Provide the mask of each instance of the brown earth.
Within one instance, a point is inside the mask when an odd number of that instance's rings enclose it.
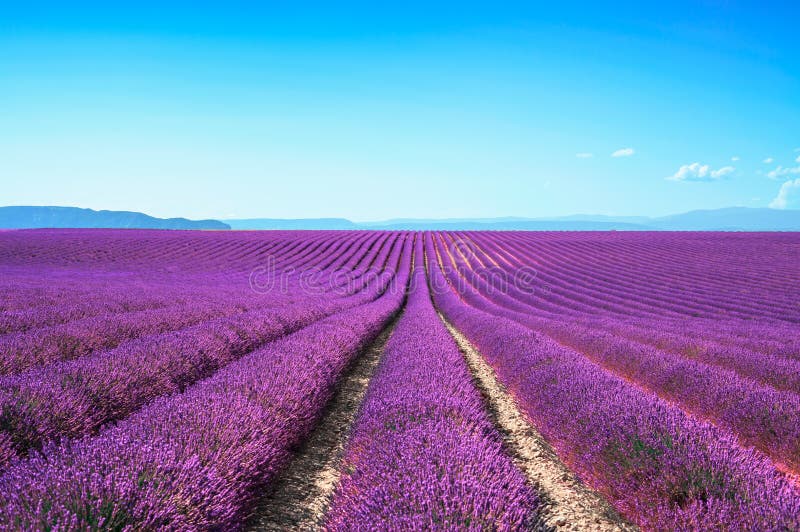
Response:
[[[365,352],[355,361],[337,389],[318,426],[298,451],[289,466],[277,480],[271,484],[254,511],[247,525],[247,530],[301,530],[319,530],[322,526],[331,498],[340,478],[339,468],[351,427],[357,415],[370,381],[380,360],[385,345],[397,321],[399,315],[387,326]]]
[[[505,448],[515,463],[541,495],[544,501],[542,512],[545,523],[558,530],[573,531],[630,531],[638,529],[624,520],[602,496],[584,484],[560,460],[554,451],[519,409],[514,398],[497,379],[495,372],[473,345],[441,315],[443,321],[458,344],[497,428],[503,437]]]

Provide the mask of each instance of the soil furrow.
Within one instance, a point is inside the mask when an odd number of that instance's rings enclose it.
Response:
[[[492,368],[472,344],[440,314],[441,318],[456,341],[464,356],[477,385],[486,402],[488,410],[503,438],[505,447],[515,463],[538,490],[544,501],[542,512],[545,523],[559,530],[582,531],[636,530],[636,527],[626,522],[601,495],[584,484],[560,460],[552,448],[544,439],[521,412],[514,399],[498,380]]]
[[[316,429],[298,450],[289,466],[276,481],[272,483],[255,509],[246,528],[253,531],[302,530],[320,530],[329,504],[340,477],[339,468],[351,427],[356,418],[370,381],[376,369],[388,340],[402,312],[400,312],[387,326],[370,346],[354,363],[338,387]]]

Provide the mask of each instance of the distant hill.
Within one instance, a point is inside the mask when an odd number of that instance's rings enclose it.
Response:
[[[643,225],[620,222],[592,221],[572,221],[525,219],[517,219],[513,220],[501,219],[446,220],[410,220],[359,224],[359,228],[366,229],[405,230],[513,230],[536,231],[570,231],[653,230]]]
[[[652,219],[649,224],[655,228],[663,230],[709,230],[732,231],[800,231],[800,210],[780,210],[764,208],[755,208],[734,207],[712,210],[700,210],[669,216]]]
[[[593,215],[578,214],[553,218],[549,218],[549,220],[556,221],[571,221],[594,222],[627,223],[641,225],[646,225],[650,220],[650,218],[642,216],[620,216],[598,215]]]
[[[395,219],[383,221],[358,223],[341,218],[309,219],[242,219],[224,220],[234,230],[518,230],[541,231],[566,230],[582,231],[599,230],[648,230],[643,226],[624,222],[543,220],[520,218],[462,219]]]
[[[568,230],[580,231],[605,230],[653,230],[640,224],[614,220],[584,220],[536,219],[516,217],[504,217],[502,218],[485,218],[421,219],[407,218],[370,222],[354,222],[341,218],[277,219],[235,219],[225,220],[233,229],[244,230],[518,230],[541,231]]]
[[[31,228],[116,228],[252,230],[516,230],[541,231],[800,231],[800,210],[783,210],[737,207],[709,210],[699,210],[670,216],[656,217],[589,215],[580,214],[561,217],[541,218],[504,217],[500,218],[398,219],[370,222],[354,222],[343,218],[287,219],[270,218],[192,221],[182,218],[160,219],[136,212],[118,211],[99,211],[69,207],[0,207],[0,228],[10,229]]]
[[[363,228],[435,230],[505,230],[560,231],[605,231],[612,230],[635,231],[800,231],[800,210],[781,210],[762,208],[731,207],[721,209],[692,211],[675,215],[651,218],[635,216],[577,215],[549,218],[509,218],[417,220],[411,219],[390,220],[359,225]]]
[[[200,220],[196,221],[180,218],[160,219],[138,212],[120,211],[96,210],[70,207],[9,206],[11,207],[0,207],[0,228],[11,229],[36,228],[127,228],[150,229],[206,229],[223,230],[230,229],[230,225],[214,220]]]
[[[348,230],[361,229],[357,224],[349,220],[341,218],[292,219],[280,219],[263,218],[259,219],[242,219],[224,220],[232,229],[239,230]]]

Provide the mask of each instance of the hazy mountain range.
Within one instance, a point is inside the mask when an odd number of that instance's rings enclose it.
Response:
[[[190,220],[183,218],[162,219],[135,212],[82,209],[71,207],[23,207],[0,207],[0,228],[12,229],[31,228],[111,228],[253,230],[346,230],[373,229],[396,230],[548,230],[600,231],[607,230],[653,231],[800,231],[800,210],[782,210],[738,207],[710,210],[700,210],[663,217],[584,215],[544,218],[505,217],[501,218],[399,219],[371,222],[355,222],[342,218],[282,219],[271,218],[216,220]]]
[[[663,217],[581,215],[547,218],[504,217],[500,218],[409,219],[393,219],[382,221],[358,223],[339,218],[329,219],[311,219],[277,220],[272,219],[224,220],[234,229],[380,229],[403,230],[544,230],[551,231],[564,230],[587,231],[619,230],[648,231],[658,230],[733,231],[800,231],[800,210],[779,210],[763,208],[732,207],[712,210],[700,210]]]
[[[0,207],[0,228],[12,229],[33,228],[131,228],[154,229],[230,229],[229,225],[216,220],[201,220],[195,221],[182,218],[173,218],[165,219],[153,217],[139,212],[83,209],[81,208],[48,206],[44,207],[18,206]]]

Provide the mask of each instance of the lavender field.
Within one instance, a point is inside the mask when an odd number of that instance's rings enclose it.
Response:
[[[0,530],[409,530],[800,530],[800,237],[795,233],[281,231],[24,230],[0,232]]]

